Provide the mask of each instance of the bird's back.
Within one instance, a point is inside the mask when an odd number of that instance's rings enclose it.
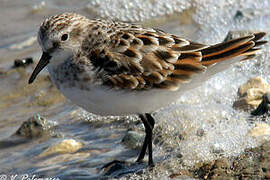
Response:
[[[219,63],[234,58],[239,60],[250,59],[260,49],[257,47],[267,42],[259,40],[266,34],[262,32],[243,37],[211,46],[192,42],[180,37],[159,30],[148,28],[142,28],[142,26],[123,23],[111,22],[107,24],[103,22],[103,26],[101,25],[95,26],[95,34],[99,37],[91,37],[97,40],[93,48],[82,48],[85,55],[91,63],[105,86],[110,86],[111,88],[138,91],[154,89],[165,89],[169,91],[177,91],[185,84],[192,83],[194,76],[198,75],[202,76],[211,66],[211,69]],[[82,46],[89,46],[93,41],[88,39],[89,42],[84,42]]]

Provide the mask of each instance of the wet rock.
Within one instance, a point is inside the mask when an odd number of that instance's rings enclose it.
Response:
[[[248,135],[251,136],[256,137],[268,135],[269,137],[270,133],[270,125],[269,125],[265,123],[257,123],[255,127],[248,132]]]
[[[239,99],[234,102],[233,107],[239,109],[247,110],[251,109],[255,109],[261,103],[263,99],[263,95],[268,92],[270,92],[270,86],[265,80],[260,77],[254,77],[256,78],[252,78],[249,80],[244,84],[239,87],[238,92]]]
[[[14,63],[13,67],[16,68],[21,67],[25,67],[30,64],[33,64],[33,58],[32,57],[28,57],[23,59],[18,59],[14,60]]]
[[[240,98],[236,101],[234,102],[233,107],[239,109],[247,110],[251,109],[255,109],[262,101],[262,97],[264,93],[261,89],[256,88],[252,88],[248,90],[247,91],[246,95]]]
[[[190,170],[190,172],[193,172],[193,175],[189,177],[204,179],[267,179],[269,175],[270,169],[270,141],[267,141],[258,147],[248,149],[243,153],[237,157],[220,158],[214,161],[210,162],[199,163],[195,165],[193,170]]]
[[[255,110],[250,113],[255,116],[262,115],[266,113],[270,110],[270,93],[267,93],[263,95],[263,99],[261,103],[259,105]]]
[[[229,176],[230,170],[230,165],[231,165],[228,160],[229,159],[223,158],[219,159],[218,159],[212,162],[200,163],[195,166],[196,170],[193,172],[197,175],[194,177],[198,178],[203,179],[231,179],[230,174]],[[199,167],[199,168],[196,167],[200,166]]]
[[[254,88],[258,88],[263,90],[264,91],[270,91],[270,85],[261,77],[254,77],[256,78],[252,78],[245,83],[239,87],[238,91],[238,95],[241,96],[245,95],[248,89]]]
[[[124,137],[123,136],[122,143],[125,145],[129,148],[131,149],[135,149],[139,150],[141,147],[144,139],[144,135],[141,134],[135,131],[128,131]]]
[[[47,149],[40,155],[41,157],[46,156],[53,154],[58,154],[73,153],[77,151],[84,146],[83,145],[81,142],[77,142],[76,140],[72,139],[67,139],[57,144],[53,145]]]
[[[235,176],[240,177],[240,179],[264,179],[264,172],[262,171],[262,167],[260,166],[259,159],[261,158],[259,154],[260,152],[260,148],[253,148],[255,149],[250,149],[246,150],[246,152],[235,159],[235,162],[233,168]]]
[[[176,173],[172,174],[168,177],[177,179],[181,178],[186,175],[190,178],[201,179],[233,179],[231,180],[238,179],[266,179],[270,178],[270,141],[266,141],[260,146],[255,148],[251,148],[247,149],[243,153],[236,157],[226,157],[220,158],[216,160],[207,162],[200,162],[196,164],[186,172],[182,170]]]
[[[34,116],[29,118],[28,120],[24,122],[16,132],[16,135],[22,136],[28,138],[36,138],[44,136],[47,136],[52,134],[52,132],[51,130],[53,126],[52,124],[48,122],[48,120],[42,117],[37,114],[37,115]]]

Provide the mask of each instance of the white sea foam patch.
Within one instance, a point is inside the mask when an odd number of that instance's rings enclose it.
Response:
[[[223,31],[219,30],[214,32],[219,34],[219,33],[227,30],[227,28],[231,26],[231,21],[232,17],[238,10],[250,8],[251,9],[260,9],[258,13],[254,13],[250,16],[255,16],[259,15],[263,12],[264,14],[268,13],[267,6],[269,10],[270,4],[269,0],[263,0],[255,2],[252,0],[218,0],[220,1],[212,0],[184,0],[186,1],[178,0],[174,0],[170,1],[166,0],[132,0],[134,1],[126,0],[91,0],[87,6],[89,10],[96,12],[99,17],[116,19],[118,20],[135,22],[147,20],[153,18],[172,14],[181,12],[192,7],[197,10],[194,17],[195,20],[203,25],[203,23],[215,25],[215,21],[226,26],[222,27]]]
[[[212,0],[206,0],[202,1],[198,0],[191,5],[196,8],[196,13],[194,13],[193,18],[197,23],[201,25],[201,30],[194,34],[194,39],[200,42],[209,43],[216,43],[224,39],[228,31],[240,29],[251,30],[265,30],[263,31],[269,30],[270,1],[268,0],[255,1],[251,0],[218,0],[220,1]],[[237,12],[238,14],[240,18],[237,17]]]
[[[231,107],[221,104],[216,103],[209,101],[212,103],[207,105],[204,103],[200,105],[174,105],[156,114],[156,117],[162,121],[168,123],[168,129],[174,129],[174,133],[173,136],[168,136],[168,139],[163,140],[170,142],[173,148],[168,150],[166,146],[155,149],[156,157],[163,157],[167,154],[175,158],[181,154],[181,166],[191,166],[201,161],[207,161],[215,159],[222,156],[233,156],[237,155],[247,148],[256,146],[258,144],[254,138],[248,136],[248,131],[252,127],[247,121],[247,114],[238,113],[232,110]]]
[[[181,12],[185,9],[190,8],[190,1],[176,0],[171,1],[165,0],[110,0],[93,0],[89,2],[88,8],[92,11],[94,10],[100,17],[107,18],[111,18],[123,21],[129,21],[134,22],[146,20],[160,16],[172,14],[177,12]]]

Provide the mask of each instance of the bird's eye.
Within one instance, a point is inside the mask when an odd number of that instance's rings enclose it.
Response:
[[[61,37],[61,41],[66,41],[68,38],[68,34],[63,34]]]

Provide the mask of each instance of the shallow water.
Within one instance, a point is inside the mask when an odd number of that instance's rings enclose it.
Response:
[[[99,168],[114,159],[134,161],[138,152],[123,145],[121,141],[128,129],[136,129],[140,132],[144,131],[136,116],[120,117],[101,117],[90,114],[77,107],[63,97],[50,82],[47,71],[42,72],[33,85],[28,85],[27,82],[34,65],[25,68],[11,69],[14,59],[18,58],[33,57],[35,62],[37,62],[41,52],[35,38],[39,25],[46,16],[66,11],[74,11],[90,17],[100,17],[118,19],[125,21],[140,21],[147,26],[153,26],[188,38],[203,43],[216,43],[222,41],[229,30],[245,30],[270,32],[270,22],[269,1],[224,0],[218,1],[213,0],[199,1],[173,1],[169,2],[157,0],[142,1],[138,0],[132,1],[127,0],[63,1],[58,0],[38,1],[2,0],[0,4],[0,90],[0,174],[15,175],[21,176],[25,174],[31,176],[36,175],[40,177],[58,177],[62,179],[95,179],[104,177]],[[182,169],[186,169],[198,162],[216,159],[221,156],[236,156],[247,148],[259,145],[261,141],[248,136],[247,131],[254,126],[248,120],[248,112],[237,111],[232,108],[233,102],[236,98],[237,88],[251,77],[260,75],[269,82],[270,67],[269,58],[269,48],[267,44],[259,57],[252,61],[243,63],[217,75],[202,86],[182,96],[177,103],[158,111],[155,115],[158,122],[155,132],[154,160],[158,163],[153,172],[145,170],[139,175],[133,175],[129,177],[135,179],[139,176],[167,179],[169,174]],[[13,135],[23,122],[35,114],[39,114],[55,124],[55,132],[57,136],[31,139],[29,140]],[[65,139],[73,139],[84,144],[78,152],[52,155],[44,157],[39,156],[45,149]],[[241,17],[234,17],[238,9],[251,14]],[[202,136],[198,136],[198,131],[204,132]],[[269,34],[266,39],[270,39]]]

